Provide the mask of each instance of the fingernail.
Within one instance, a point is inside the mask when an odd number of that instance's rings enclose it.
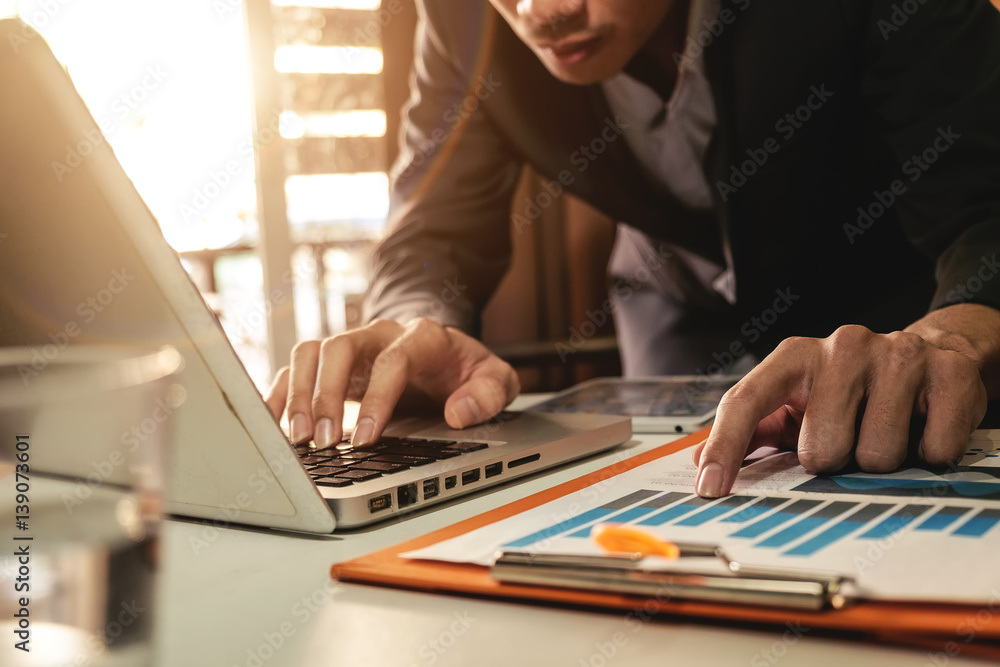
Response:
[[[330,446],[334,443],[334,426],[332,420],[328,418],[322,418],[317,421],[314,437],[315,444],[320,448],[326,448]]]
[[[374,432],[375,424],[374,420],[370,418],[364,418],[359,420],[355,428],[352,438],[351,443],[356,446],[368,444],[371,440]]]
[[[712,462],[707,464],[700,470],[696,486],[696,492],[700,497],[715,498],[720,496],[723,482],[723,467],[718,463]]]
[[[308,418],[302,414],[297,414],[292,416],[289,422],[292,443],[299,444],[308,438],[309,434],[308,428],[309,424]]]
[[[467,396],[462,399],[458,400],[450,410],[453,421],[457,424],[457,428],[461,429],[481,421],[481,409],[476,401],[471,396]]]

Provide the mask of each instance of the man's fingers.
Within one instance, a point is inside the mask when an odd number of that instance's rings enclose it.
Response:
[[[959,460],[968,447],[969,434],[978,427],[985,415],[987,406],[987,395],[975,365],[961,354],[949,351],[939,354],[930,372],[929,386],[926,392],[927,410],[927,419],[918,449],[918,456],[931,465],[942,465]]]
[[[276,420],[280,420],[285,408],[288,391],[290,369],[287,366],[280,369],[276,375],[269,388],[265,397],[265,401]]]
[[[713,428],[701,454],[695,488],[699,495],[705,497],[718,497],[727,493],[730,489],[756,430],[761,421],[791,399],[807,395],[809,391],[803,386],[812,376],[812,357],[810,347],[814,341],[806,339],[787,339],[759,365],[725,394],[720,403]]]
[[[817,350],[818,364],[805,407],[798,444],[798,460],[807,471],[814,473],[825,473],[839,470],[849,462],[855,441],[855,424],[859,406],[865,396],[870,361],[867,357],[874,334],[861,326],[845,326],[823,341]]]
[[[929,345],[915,334],[896,332],[880,337],[878,366],[871,382],[857,439],[855,458],[860,468],[867,472],[884,473],[897,469],[905,460],[909,449],[910,425],[914,405],[925,377]]]
[[[456,359],[451,358],[450,341],[448,334],[441,325],[427,320],[415,320],[408,325],[404,333],[387,346],[374,360],[367,390],[359,408],[358,420],[351,442],[356,445],[366,444],[378,438],[387,424],[400,397],[412,379],[426,369],[454,364]]]
[[[320,343],[316,341],[306,341],[296,345],[292,353],[286,410],[289,418],[290,439],[294,445],[307,441],[312,435],[314,425],[311,416],[312,396],[315,384]]]
[[[495,416],[515,398],[521,389],[516,374],[508,364],[496,357],[490,357],[482,366],[474,372],[472,377],[449,397],[446,403],[444,412],[446,421],[452,428],[461,429],[480,423]]]
[[[402,327],[395,322],[377,321],[366,327],[324,340],[320,346],[317,375],[311,405],[311,410],[314,423],[314,440],[318,448],[325,448],[341,441],[343,434],[344,401],[348,398],[351,382],[366,385],[373,365],[370,361],[402,331]]]

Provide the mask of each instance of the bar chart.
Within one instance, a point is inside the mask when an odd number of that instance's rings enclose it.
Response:
[[[593,526],[599,523],[625,523],[647,528],[683,540],[705,535],[736,541],[789,558],[810,557],[843,541],[870,542],[894,538],[907,529],[920,533],[935,533],[957,539],[983,538],[1000,524],[1000,508],[976,508],[951,505],[947,501],[889,502],[884,498],[871,502],[856,500],[797,497],[793,495],[735,495],[719,499],[707,499],[683,492],[640,489],[506,543],[507,548],[530,548],[550,539],[588,539]]]

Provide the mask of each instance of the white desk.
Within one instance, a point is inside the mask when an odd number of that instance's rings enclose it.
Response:
[[[803,627],[799,632],[766,631],[663,620],[639,624],[619,612],[591,612],[418,593],[334,582],[328,577],[329,565],[395,544],[565,481],[671,439],[662,435],[639,437],[612,452],[436,509],[362,531],[318,539],[249,529],[215,528],[205,524],[169,519],[164,528],[164,567],[157,620],[158,664],[167,667],[397,666],[402,667],[520,665],[565,665],[569,667],[604,667],[615,665],[733,666],[808,665],[812,667],[944,665],[951,667],[988,664],[959,656],[935,661],[927,652],[821,637]]]

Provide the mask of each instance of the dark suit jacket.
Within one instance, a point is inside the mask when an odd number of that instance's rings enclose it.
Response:
[[[791,334],[826,336],[839,324],[858,323],[883,331],[901,328],[931,309],[964,300],[1000,307],[1000,77],[1000,14],[985,0],[721,0],[731,19],[704,50],[719,119],[704,165],[716,201],[712,216],[692,214],[645,179],[623,138],[608,141],[593,161],[580,152],[615,124],[600,86],[571,87],[553,78],[485,0],[424,0],[410,101],[392,191],[391,233],[375,252],[367,315],[403,319],[422,314],[475,333],[480,311],[508,266],[511,237],[527,220],[511,226],[511,200],[522,163],[528,162],[540,173],[620,222],[733,269],[737,303],[723,316],[734,332],[773,305],[777,290],[790,290],[797,298],[760,341],[767,344]],[[680,296],[680,307],[698,308]]]

